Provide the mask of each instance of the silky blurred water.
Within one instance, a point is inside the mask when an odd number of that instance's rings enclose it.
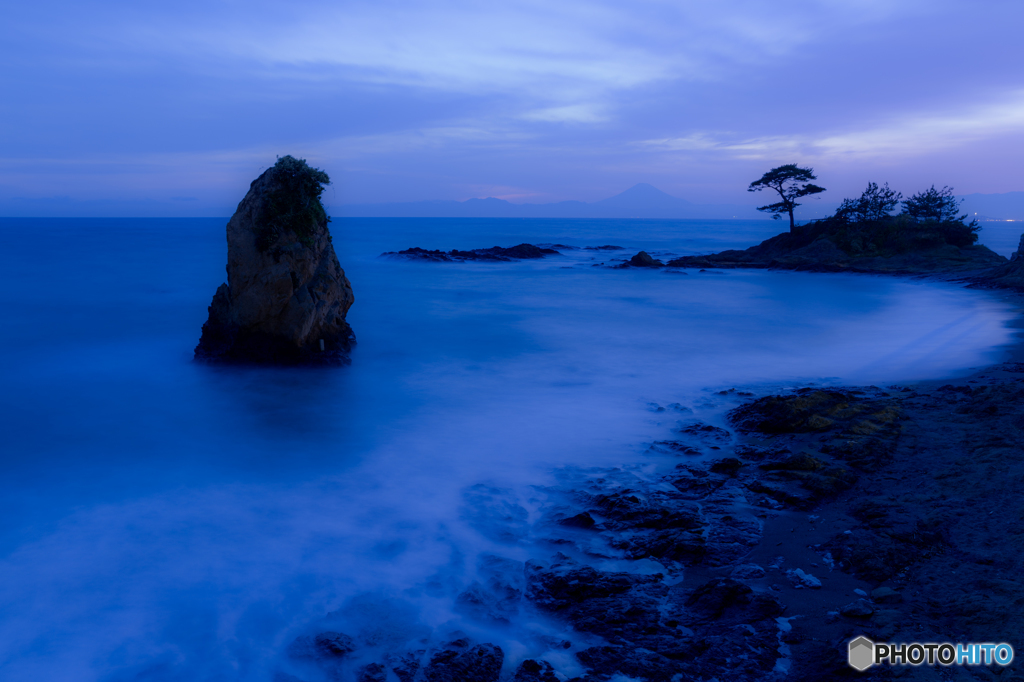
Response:
[[[681,402],[712,421],[731,403],[716,391],[736,386],[764,392],[807,382],[885,384],[954,375],[999,358],[1013,310],[990,294],[932,282],[856,275],[753,271],[676,273],[592,267],[646,249],[654,255],[694,253],[745,246],[775,234],[780,224],[763,221],[663,221],[351,219],[332,222],[334,242],[357,298],[348,318],[359,340],[350,367],[330,369],[216,368],[190,362],[213,291],[225,278],[224,219],[0,220],[0,301],[4,312],[0,364],[0,676],[5,680],[271,680],[279,670],[313,681],[315,672],[296,670],[283,654],[289,642],[333,611],[349,630],[371,629],[383,649],[457,627],[502,644],[510,658],[545,654],[541,636],[552,623],[525,621],[495,633],[455,612],[451,600],[473,577],[481,553],[523,560],[539,551],[528,540],[545,484],[566,467],[636,465],[651,441],[667,437],[672,424],[649,410],[648,403]],[[578,246],[622,245],[622,253],[575,250],[537,262],[466,264],[415,263],[377,257],[381,252],[409,248],[474,248],[525,242]],[[508,535],[509,509],[519,530]]]

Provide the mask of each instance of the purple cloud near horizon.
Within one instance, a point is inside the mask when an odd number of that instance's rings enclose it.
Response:
[[[0,215],[44,210],[131,215],[213,215],[229,213],[255,175],[282,154],[302,155],[335,179],[328,199],[335,204],[497,197],[525,203],[604,199],[642,181],[695,203],[757,203],[745,186],[771,166],[791,162],[812,165],[835,203],[875,180],[909,193],[934,184],[955,186],[958,194],[1024,191],[1019,155],[1024,143],[1024,49],[1015,34],[1024,16],[1020,3],[907,2],[802,0],[779,6],[761,2],[689,3],[649,2],[474,3],[444,2],[241,3],[229,1],[147,6],[117,0],[94,5],[47,0],[9,8],[1,46],[4,126],[0,127]]]

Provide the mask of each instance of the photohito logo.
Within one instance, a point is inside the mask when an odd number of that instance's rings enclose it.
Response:
[[[1008,665],[1013,661],[1014,651],[1011,645],[1004,643],[979,643],[963,644],[941,643],[876,643],[861,635],[848,643],[848,661],[850,666],[859,671],[863,671],[874,665],[886,663],[893,665],[959,665]]]

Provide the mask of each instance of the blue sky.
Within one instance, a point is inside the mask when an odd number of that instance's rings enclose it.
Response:
[[[771,166],[792,162],[814,166],[832,201],[858,193],[868,181],[886,182],[907,194],[934,183],[955,186],[957,193],[1024,191],[1024,40],[1024,2],[1015,1],[871,0],[552,2],[305,2],[217,1],[163,3],[42,1],[6,4],[1,40],[0,214],[228,215],[258,172],[288,152],[327,170],[335,181],[326,198],[330,204],[497,196],[518,202],[602,199],[643,181],[696,203],[758,202],[745,186]]]

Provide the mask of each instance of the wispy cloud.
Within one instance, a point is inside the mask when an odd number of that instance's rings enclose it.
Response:
[[[62,7],[62,19],[33,26],[37,35],[58,32],[70,44],[92,49],[168,57],[202,65],[203,69],[247,70],[252,76],[329,79],[338,77],[370,83],[460,91],[526,94],[548,102],[553,112],[599,94],[670,80],[704,81],[729,77],[736,69],[793,52],[838,32],[919,12],[923,2],[884,3],[873,0],[799,0],[779,6],[752,0],[705,3],[644,0],[627,5],[610,1],[565,0],[554,4],[533,0],[487,3],[458,0],[351,0],[347,2],[253,3],[178,3],[163,9],[112,2],[99,9]],[[594,121],[590,116],[571,120]]]
[[[769,159],[787,155],[808,159],[848,157],[897,159],[961,147],[982,141],[1013,135],[1024,135],[1024,90],[1014,90],[995,101],[940,113],[922,112],[899,115],[875,127],[825,131],[805,134],[746,137],[731,131],[699,131],[680,136],[640,141],[639,146],[671,152],[712,152],[744,159]]]

